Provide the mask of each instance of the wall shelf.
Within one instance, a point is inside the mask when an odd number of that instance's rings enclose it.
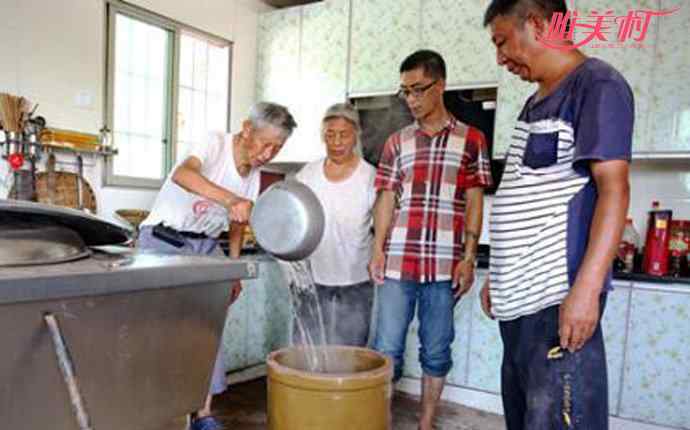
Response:
[[[115,148],[110,148],[102,149],[97,146],[93,148],[73,148],[60,145],[55,145],[48,143],[46,144],[42,144],[42,150],[47,153],[54,152],[61,152],[77,154],[91,154],[98,155],[106,157],[116,155],[118,154],[118,150]]]

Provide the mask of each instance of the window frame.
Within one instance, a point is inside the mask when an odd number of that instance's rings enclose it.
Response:
[[[120,0],[106,0],[105,17],[106,39],[104,98],[104,124],[112,132],[114,123],[115,61],[116,17],[120,14],[158,27],[171,33],[171,46],[169,47],[167,68],[168,80],[166,87],[166,101],[165,136],[163,140],[163,163],[164,167],[163,178],[159,180],[139,177],[116,175],[113,169],[114,156],[106,157],[103,178],[104,186],[153,189],[160,188],[179,155],[177,151],[177,119],[179,108],[179,76],[181,36],[185,34],[205,40],[210,43],[228,47],[228,61],[227,112],[224,131],[230,131],[231,117],[233,42],[149,11],[126,3]]]

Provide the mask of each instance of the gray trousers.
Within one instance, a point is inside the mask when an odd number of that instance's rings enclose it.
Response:
[[[138,249],[155,251],[160,253],[169,254],[225,256],[220,248],[216,239],[195,239],[185,238],[185,243],[183,247],[178,248],[152,235],[152,227],[148,226],[143,226],[139,232],[137,245]],[[224,365],[221,352],[222,348],[219,348],[215,361],[209,390],[211,395],[215,395],[223,392],[227,389],[226,376],[226,369]]]
[[[370,281],[347,286],[331,286],[315,285],[315,294],[298,289],[292,289],[294,307],[298,318],[293,321],[292,343],[298,345],[305,343],[305,333],[315,345],[327,344],[332,345],[367,346],[369,340],[370,326],[374,297],[374,288]],[[319,307],[323,320],[323,329],[322,331],[319,315]]]

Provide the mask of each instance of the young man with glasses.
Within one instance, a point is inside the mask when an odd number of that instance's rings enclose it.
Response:
[[[446,74],[445,62],[438,53],[421,49],[404,60],[400,67],[401,79],[399,95],[406,103],[416,121],[390,136],[386,143],[379,163],[375,185],[378,195],[374,211],[375,236],[369,269],[372,279],[378,285],[377,321],[374,348],[394,358],[394,381],[399,380],[402,375],[405,340],[409,325],[418,305],[420,360],[423,372],[422,389],[422,407],[419,425],[421,430],[430,430],[447,375],[452,366],[451,345],[454,338],[453,312],[456,301],[471,288],[474,278],[476,248],[482,224],[483,190],[491,181],[489,161],[484,136],[479,130],[461,123],[446,110],[443,100]]]

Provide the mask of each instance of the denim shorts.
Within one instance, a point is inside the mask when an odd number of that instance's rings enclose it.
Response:
[[[404,363],[403,359],[409,325],[413,318],[416,306],[419,323],[419,354],[421,366],[424,374],[435,377],[445,377],[452,367],[451,346],[454,339],[454,324],[453,311],[455,303],[452,292],[450,281],[425,283],[402,281],[386,278],[383,285],[379,286],[377,292],[375,349],[391,357],[394,362],[394,382],[401,378]]]

